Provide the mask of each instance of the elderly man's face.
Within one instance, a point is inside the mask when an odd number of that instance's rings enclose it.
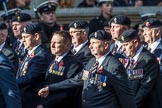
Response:
[[[90,39],[90,43],[89,47],[91,51],[92,55],[96,56],[94,57],[99,57],[104,55],[107,51],[108,47],[108,42],[100,40],[99,40],[92,38]]]
[[[133,40],[129,42],[122,43],[122,47],[126,55],[126,56],[131,57],[133,57],[135,55],[137,47],[136,49],[136,44]]]
[[[127,27],[119,24],[111,23],[111,29],[110,30],[112,37],[113,40],[117,40],[122,33],[126,30],[125,28]]]

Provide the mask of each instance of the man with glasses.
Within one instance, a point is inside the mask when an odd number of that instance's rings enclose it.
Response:
[[[69,25],[69,31],[72,38],[73,49],[71,50],[73,54],[77,56],[81,61],[84,65],[93,57],[90,51],[89,46],[88,39],[89,27],[88,27],[89,25],[87,21],[79,20],[78,20],[71,22]]]

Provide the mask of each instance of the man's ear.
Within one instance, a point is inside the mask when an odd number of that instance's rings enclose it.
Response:
[[[39,33],[35,33],[34,36],[36,40],[39,40],[40,36]]]

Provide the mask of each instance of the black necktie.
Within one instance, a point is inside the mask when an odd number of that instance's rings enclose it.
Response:
[[[112,54],[115,55],[117,51],[118,47],[118,45],[115,45],[114,50],[113,48]]]
[[[16,46],[15,51],[17,52],[19,48],[19,46],[21,42],[19,41],[18,40]]]
[[[151,48],[150,47],[146,48],[149,49],[147,50],[151,52]]]
[[[134,59],[130,59],[130,63],[129,68],[132,69],[134,65]]]
[[[75,51],[77,50],[73,49],[70,51],[74,54],[77,52]]]

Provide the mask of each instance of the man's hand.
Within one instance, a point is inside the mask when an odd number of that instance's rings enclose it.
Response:
[[[39,96],[46,98],[48,96],[49,92],[49,88],[47,87],[40,89],[38,93]]]

